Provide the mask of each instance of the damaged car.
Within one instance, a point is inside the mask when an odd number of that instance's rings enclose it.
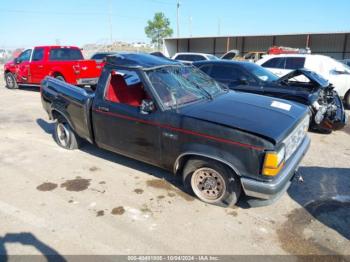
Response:
[[[342,101],[332,85],[321,76],[316,73],[306,69],[297,69],[280,78],[262,67],[253,63],[221,60],[223,61],[219,61],[197,62],[193,64],[199,68],[217,81],[222,83],[231,89],[242,92],[252,93],[280,98],[297,102],[308,106],[311,112],[310,129],[325,133],[329,133],[333,131],[342,129],[347,124],[347,118]]]

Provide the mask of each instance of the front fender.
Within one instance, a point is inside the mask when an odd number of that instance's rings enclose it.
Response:
[[[181,151],[174,163],[173,170],[176,174],[183,166],[184,162],[183,160],[188,156],[199,156],[215,160],[220,162],[228,166],[239,176],[248,176],[250,177],[258,174],[260,169],[260,162],[262,158],[263,153],[260,151],[245,148],[238,151],[237,150],[230,150],[230,148],[220,148],[204,144],[186,144]]]

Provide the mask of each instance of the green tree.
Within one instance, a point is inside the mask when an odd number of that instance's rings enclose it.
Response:
[[[147,25],[145,28],[145,33],[147,37],[151,39],[151,42],[157,45],[159,51],[162,45],[162,39],[168,37],[172,36],[173,32],[173,28],[170,28],[170,23],[169,19],[165,17],[164,13],[160,12],[156,13],[155,14],[153,20],[148,20]]]

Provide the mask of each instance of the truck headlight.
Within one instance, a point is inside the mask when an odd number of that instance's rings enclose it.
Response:
[[[285,148],[283,147],[277,152],[273,151],[269,152],[266,152],[265,157],[263,169],[262,174],[268,176],[275,176],[279,173],[282,168],[284,164],[285,154]]]

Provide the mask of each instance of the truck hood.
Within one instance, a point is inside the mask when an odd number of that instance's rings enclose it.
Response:
[[[211,101],[200,103],[186,107],[182,111],[183,115],[190,117],[207,121],[232,128],[239,129],[264,138],[276,144],[280,143],[302,119],[308,112],[308,108],[300,104],[280,99],[252,94],[231,91],[226,94],[220,96]]]

